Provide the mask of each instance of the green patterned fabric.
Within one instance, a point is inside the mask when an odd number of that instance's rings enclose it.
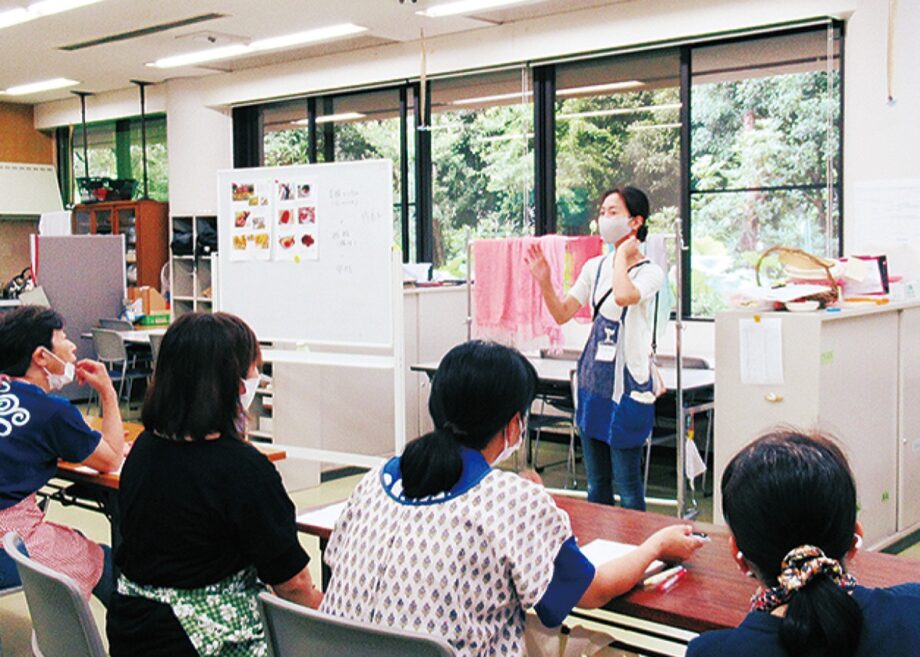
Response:
[[[269,655],[261,618],[258,611],[257,595],[267,589],[258,581],[255,569],[250,568],[241,571],[219,582],[198,589],[180,589],[139,585],[121,575],[117,583],[118,594],[140,597],[169,605],[200,657],[260,657]]]

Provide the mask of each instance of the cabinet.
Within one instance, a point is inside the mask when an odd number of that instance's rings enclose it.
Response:
[[[716,318],[715,453],[715,481],[719,481],[730,458],[753,438],[778,425],[788,424],[807,430],[814,428],[831,433],[845,450],[856,479],[861,519],[869,548],[884,546],[920,527],[920,437],[917,433],[917,396],[920,392],[920,354],[915,337],[920,327],[920,304],[913,302],[862,309],[845,309],[839,312],[763,313],[761,317],[781,320],[783,381],[773,385],[754,385],[741,383],[740,320],[752,318],[755,313],[739,311],[720,313]],[[717,489],[714,503],[716,522],[722,522],[720,493]]]
[[[216,252],[206,256],[196,256],[194,252],[199,234],[205,225],[217,231],[217,217],[213,215],[173,216],[169,223],[169,240],[171,244],[177,234],[185,234],[191,237],[191,254],[170,254],[170,286],[172,315],[173,319],[187,312],[212,312],[216,288],[218,260]]]
[[[126,287],[149,286],[159,290],[161,270],[168,258],[167,204],[149,200],[138,200],[75,205],[72,216],[72,231],[74,235],[125,235],[125,261]]]

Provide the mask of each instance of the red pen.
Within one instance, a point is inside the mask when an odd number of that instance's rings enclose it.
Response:
[[[657,586],[656,590],[661,593],[667,592],[675,586],[686,576],[688,572],[686,568],[681,568],[680,570]]]

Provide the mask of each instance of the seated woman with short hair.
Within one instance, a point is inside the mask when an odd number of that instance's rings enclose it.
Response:
[[[108,604],[112,589],[110,548],[92,542],[76,530],[47,521],[36,500],[36,493],[55,475],[59,459],[86,465],[101,471],[115,471],[123,461],[124,431],[117,396],[105,367],[96,361],[76,360],[76,346],[67,337],[62,316],[50,309],[36,306],[24,306],[0,315],[0,536],[13,530],[22,537],[30,556],[40,563],[71,577],[87,598],[93,593],[104,604]],[[102,407],[102,433],[90,428],[77,408],[65,398],[50,394],[75,380],[91,387],[99,394]],[[0,547],[0,589],[19,585],[19,578],[12,560]]]
[[[111,656],[258,655],[268,653],[256,598],[266,583],[281,597],[315,608],[323,596],[314,587],[307,568],[308,557],[298,542],[294,506],[285,492],[279,473],[265,456],[242,438],[245,414],[257,390],[261,354],[255,335],[240,318],[225,313],[181,315],[168,329],[161,344],[155,374],[142,413],[145,431],[138,437],[122,470],[119,497],[123,542],[116,551],[116,563],[122,571],[108,613],[107,631]]]
[[[920,584],[907,584],[884,589],[861,588],[846,570],[845,559],[856,552],[862,532],[857,516],[857,497],[854,479],[842,451],[823,434],[807,435],[794,430],[779,430],[761,437],[740,451],[727,466],[721,482],[724,517],[732,533],[731,550],[741,570],[759,581],[761,587],[752,599],[751,611],[738,628],[705,633],[690,643],[687,657],[903,657],[920,655]]]
[[[701,545],[688,525],[673,525],[655,533],[632,553],[595,568],[578,549],[568,517],[541,486],[512,473],[492,468],[520,447],[528,410],[535,396],[536,372],[520,353],[496,344],[474,341],[453,348],[441,362],[432,383],[429,407],[437,430],[409,443],[402,455],[371,471],[358,485],[336,525],[324,556],[333,573],[321,610],[337,616],[439,636],[447,640],[461,656],[524,655],[524,610],[534,607],[545,626],[558,626],[574,606],[597,607],[634,587],[654,559],[683,560]]]

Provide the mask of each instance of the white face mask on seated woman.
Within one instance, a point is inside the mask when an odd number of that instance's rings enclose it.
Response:
[[[507,426],[503,432],[504,446],[502,451],[490,465],[496,466],[510,458],[513,454],[519,450],[523,442],[523,438],[526,434],[526,419],[520,414],[518,414],[519,430],[519,435],[518,439],[513,445],[509,445],[508,431]]]
[[[64,368],[63,372],[59,374],[52,373],[47,368],[43,368],[47,378],[50,390],[59,390],[73,382],[75,375],[75,364],[66,362],[50,350],[44,348],[44,351],[58,361],[63,364]]]
[[[256,376],[247,378],[241,380],[243,384],[244,390],[240,395],[240,402],[244,411],[250,407],[256,395],[261,376],[257,374]]]

